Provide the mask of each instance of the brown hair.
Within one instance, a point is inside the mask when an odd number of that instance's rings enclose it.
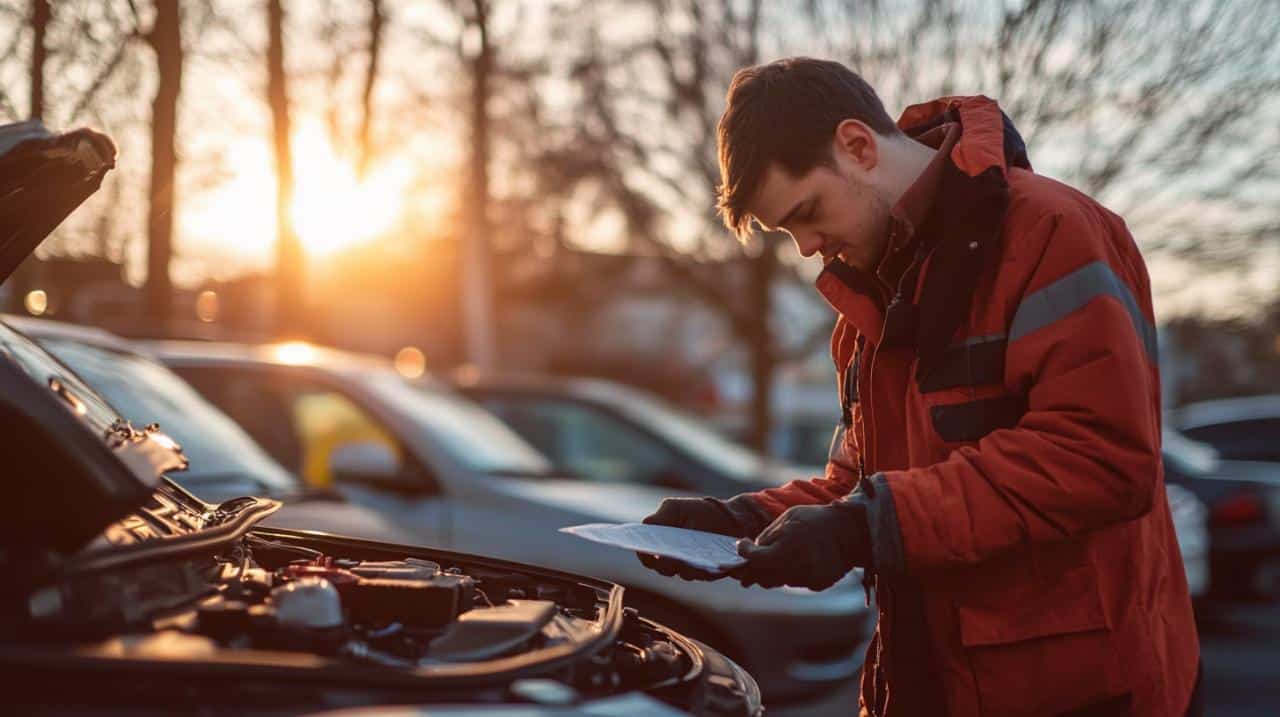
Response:
[[[775,162],[791,175],[798,178],[820,164],[831,164],[830,146],[837,126],[846,119],[857,119],[884,136],[900,132],[872,87],[856,73],[838,62],[796,57],[738,70],[727,93],[727,106],[718,124],[717,139],[721,177],[717,208],[726,225],[742,240],[751,234],[751,217],[744,208],[757,190],[768,167]]]

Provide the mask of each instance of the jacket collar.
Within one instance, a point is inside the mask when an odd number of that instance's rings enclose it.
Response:
[[[996,240],[1007,202],[1006,150],[1015,158],[1012,166],[1030,167],[1022,140],[995,102],[985,97],[948,97],[908,108],[897,123],[909,136],[938,148],[937,156],[893,208],[889,246],[874,276],[835,259],[827,264],[816,280],[816,287],[838,313],[873,343],[880,343],[885,328],[886,278],[903,283],[905,307],[894,305],[891,334],[912,339],[924,370],[932,357],[944,349],[966,314],[981,269],[994,260]],[[928,266],[942,268],[920,289],[918,307],[913,304],[915,283],[924,261],[914,261],[917,252],[928,256]]]

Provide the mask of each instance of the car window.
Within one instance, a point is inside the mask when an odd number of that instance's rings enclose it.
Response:
[[[678,457],[663,443],[604,411],[568,401],[533,399],[529,400],[492,398],[484,401],[485,405],[502,418],[527,440],[561,467],[583,479],[601,482],[660,483],[669,484],[680,479],[681,468]]]
[[[267,371],[224,369],[185,370],[184,375],[222,407],[281,462],[312,486],[331,487],[335,484],[334,461],[340,452],[378,447],[393,461],[392,470],[383,478],[401,481],[408,487],[418,484],[430,485],[426,472],[407,455],[390,430],[380,421],[342,392],[302,378]]]
[[[422,379],[408,380],[393,372],[374,371],[360,374],[360,380],[380,400],[391,406],[431,434],[436,446],[454,461],[477,473],[525,477],[546,477],[554,474],[553,463],[508,426],[478,404],[432,381]]]
[[[41,345],[69,366],[107,400],[119,415],[139,426],[154,423],[179,443],[190,460],[190,469],[172,476],[199,496],[201,484],[213,480],[239,479],[256,482],[270,492],[286,493],[298,489],[298,481],[262,451],[244,431],[202,397],[177,375],[149,357],[68,339],[51,338],[40,340]]]
[[[1280,417],[1236,421],[1195,427],[1183,431],[1191,438],[1208,443],[1215,447],[1222,458],[1232,460],[1280,461]]]
[[[759,479],[765,461],[763,457],[743,445],[734,442],[712,429],[703,421],[646,392],[615,384],[605,386],[589,386],[585,389],[592,400],[609,405],[635,423],[644,426],[658,435],[667,443],[697,461],[714,469],[717,474],[739,481],[750,482]]]

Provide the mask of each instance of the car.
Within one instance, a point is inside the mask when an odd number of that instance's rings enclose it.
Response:
[[[643,567],[634,555],[559,532],[562,527],[585,523],[639,521],[669,495],[691,495],[663,485],[598,481],[562,471],[489,412],[431,375],[411,380],[399,374],[390,360],[298,343],[258,345],[190,341],[150,341],[145,347],[245,428],[273,457],[313,485],[335,488],[355,502],[394,516],[397,523],[421,527],[421,542],[594,575],[627,586],[631,604],[680,631],[706,642],[744,666],[756,679],[768,702],[817,699],[846,685],[859,672],[872,621],[856,574],[827,590],[743,588],[735,581],[689,582],[660,575]]]
[[[1197,402],[1181,406],[1172,412],[1171,417],[1177,429],[1191,439],[1207,443],[1215,448],[1222,459],[1229,460],[1280,462],[1280,393]]]
[[[1246,600],[1273,600],[1280,596],[1280,481],[1245,469],[1246,463],[1222,461],[1213,447],[1190,439],[1171,429],[1166,429],[1163,436],[1164,464],[1167,484],[1182,486],[1193,492],[1207,506],[1210,541],[1210,598],[1223,601]]]
[[[116,413],[139,426],[155,424],[180,443],[192,466],[173,477],[179,484],[205,501],[216,503],[247,494],[283,501],[284,507],[266,520],[266,525],[333,532],[358,537],[401,543],[414,541],[417,533],[395,523],[389,516],[345,500],[336,492],[310,487],[269,456],[234,422],[170,370],[126,341],[102,329],[39,318],[4,315],[3,320],[59,359],[102,396]]]
[[[481,556],[262,525],[282,504],[270,498],[243,496],[215,504],[203,501],[168,477],[191,464],[176,441],[154,426],[135,427],[73,371],[27,337],[0,321],[0,455],[4,456],[8,506],[0,528],[0,562],[7,578],[0,590],[0,668],[7,674],[5,703],[14,714],[291,714],[343,707],[414,705],[433,714],[461,717],[503,706],[511,715],[760,715],[762,705],[752,677],[716,651],[626,608],[623,588],[607,581]],[[39,242],[99,185],[115,154],[109,139],[85,130],[58,136],[26,122],[0,131],[0,279],[6,279]]]
[[[472,370],[461,370],[451,377],[455,389],[489,409],[564,471],[594,482],[648,485],[725,498],[747,491],[780,485],[789,480],[815,477],[824,473],[821,467],[806,468],[774,461],[727,438],[703,422],[647,392],[615,382],[593,378],[522,373],[482,374]]]

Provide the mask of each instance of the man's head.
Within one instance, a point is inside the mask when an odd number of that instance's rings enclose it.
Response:
[[[883,250],[892,206],[918,173],[918,165],[906,158],[918,156],[919,146],[901,134],[873,89],[861,77],[839,63],[807,58],[791,58],[741,70],[733,78],[717,133],[721,178],[718,207],[726,225],[743,238],[750,234],[753,219],[766,228],[790,232],[803,256],[820,253],[826,258],[840,255],[846,262],[863,269],[873,269]]]

